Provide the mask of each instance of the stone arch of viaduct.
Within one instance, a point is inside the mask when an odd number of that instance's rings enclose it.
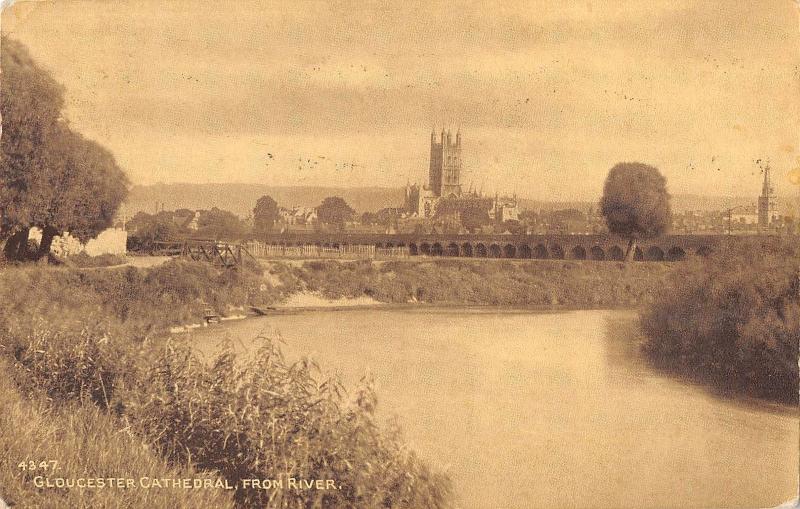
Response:
[[[259,240],[268,244],[291,247],[314,246],[325,248],[337,248],[347,246],[373,246],[377,248],[404,248],[410,256],[437,256],[481,258],[534,259],[617,260],[622,260],[627,246],[627,239],[612,235],[437,235],[412,234],[292,233],[271,235]],[[727,243],[739,241],[744,236],[702,235],[666,235],[654,239],[638,242],[634,259],[646,261],[679,261],[690,255],[704,255]]]

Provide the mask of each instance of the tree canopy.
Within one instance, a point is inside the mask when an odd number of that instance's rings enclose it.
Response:
[[[99,145],[72,131],[60,114],[64,104],[63,89],[46,71],[36,65],[24,47],[16,41],[2,37],[1,64],[3,73],[0,109],[2,116],[2,130],[0,162],[0,242],[6,241],[5,252],[7,256],[21,258],[27,256],[27,239],[30,228],[36,226],[44,232],[38,256],[48,253],[53,236],[68,231],[84,242],[110,226],[118,208],[126,196],[128,181],[110,153]]]
[[[245,234],[245,227],[240,219],[236,215],[231,212],[214,207],[210,210],[200,212],[198,219],[198,225],[197,236],[217,240],[224,240],[228,241],[241,239]]]
[[[321,204],[317,209],[317,215],[318,219],[321,223],[333,225],[342,226],[354,216],[355,212],[346,202],[343,198],[336,196],[325,198]]]
[[[128,237],[128,249],[134,251],[148,251],[155,248],[155,242],[175,241],[182,237],[187,237],[192,232],[185,226],[189,221],[185,220],[185,215],[169,211],[161,211],[154,215],[140,211],[127,223]],[[189,211],[193,217],[193,212]]]
[[[666,187],[666,181],[657,168],[641,163],[619,163],[610,170],[605,182],[603,195],[600,206],[610,232],[624,236],[632,242],[638,239],[647,239],[663,234],[669,226],[671,219],[669,196]]]
[[[262,235],[269,232],[279,217],[279,210],[277,202],[270,196],[264,195],[257,200],[253,213],[253,230],[256,235]]]
[[[479,207],[467,207],[460,211],[459,218],[462,224],[468,231],[473,232],[479,228],[489,224],[491,221],[487,210],[484,210]]]

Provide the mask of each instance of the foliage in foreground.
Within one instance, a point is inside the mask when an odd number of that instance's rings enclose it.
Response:
[[[336,379],[319,379],[317,366],[306,360],[288,364],[273,340],[261,336],[262,347],[243,361],[229,345],[207,362],[197,359],[187,345],[175,344],[166,346],[141,381],[128,414],[141,433],[151,438],[164,456],[181,464],[188,463],[217,471],[233,483],[245,479],[281,479],[285,485],[283,490],[241,489],[234,494],[238,504],[245,507],[446,507],[450,498],[449,482],[445,476],[431,471],[410,451],[405,448],[397,430],[381,431],[375,421],[376,396],[370,385],[364,383],[349,400]],[[300,479],[335,480],[335,489],[298,491],[288,488],[289,477]]]
[[[640,317],[641,325],[646,337],[645,350],[658,365],[710,382],[722,390],[738,392],[775,400],[796,402],[798,394],[798,342],[800,338],[800,289],[798,285],[798,250],[796,246],[766,242],[753,242],[746,245],[739,243],[728,250],[680,266]]]
[[[0,376],[0,497],[11,506],[51,509],[91,507],[96,508],[119,508],[164,507],[194,509],[224,509],[234,506],[230,494],[219,490],[138,489],[135,493],[114,489],[81,490],[77,489],[36,489],[33,478],[38,475],[54,478],[139,478],[144,475],[154,478],[214,478],[214,474],[199,472],[189,467],[173,468],[154,452],[148,449],[140,438],[121,429],[117,420],[93,405],[67,404],[60,408],[23,398],[6,376]],[[45,461],[51,459],[58,461],[56,472],[26,471],[19,468],[19,463],[26,461]],[[7,373],[8,367],[5,362],[0,361],[0,369]]]

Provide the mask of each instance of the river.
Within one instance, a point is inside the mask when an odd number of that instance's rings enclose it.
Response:
[[[398,417],[410,445],[431,463],[447,470],[454,483],[460,508],[562,507],[621,508],[676,507],[749,508],[774,506],[796,497],[798,473],[798,418],[793,409],[718,397],[703,387],[654,371],[640,355],[633,332],[634,314],[620,311],[577,311],[546,313],[460,309],[386,309],[299,312],[225,324],[222,328],[247,347],[259,331],[278,330],[286,343],[284,350],[291,359],[308,354],[331,372],[338,372],[351,388],[368,369],[375,376],[381,417]],[[209,345],[218,334],[213,328],[193,333],[200,345]]]

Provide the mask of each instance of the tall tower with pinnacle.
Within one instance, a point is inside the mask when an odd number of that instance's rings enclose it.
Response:
[[[758,199],[758,223],[760,228],[767,228],[772,222],[776,207],[775,198],[775,193],[771,183],[770,174],[770,168],[768,164],[764,168],[764,178],[762,188],[762,192]]]
[[[431,149],[429,179],[429,187],[437,197],[448,196],[452,195],[461,196],[461,185],[460,181],[462,168],[461,155],[461,138],[460,129],[456,134],[455,141],[453,141],[451,133],[442,129],[440,139],[437,143],[435,131],[431,133]]]

